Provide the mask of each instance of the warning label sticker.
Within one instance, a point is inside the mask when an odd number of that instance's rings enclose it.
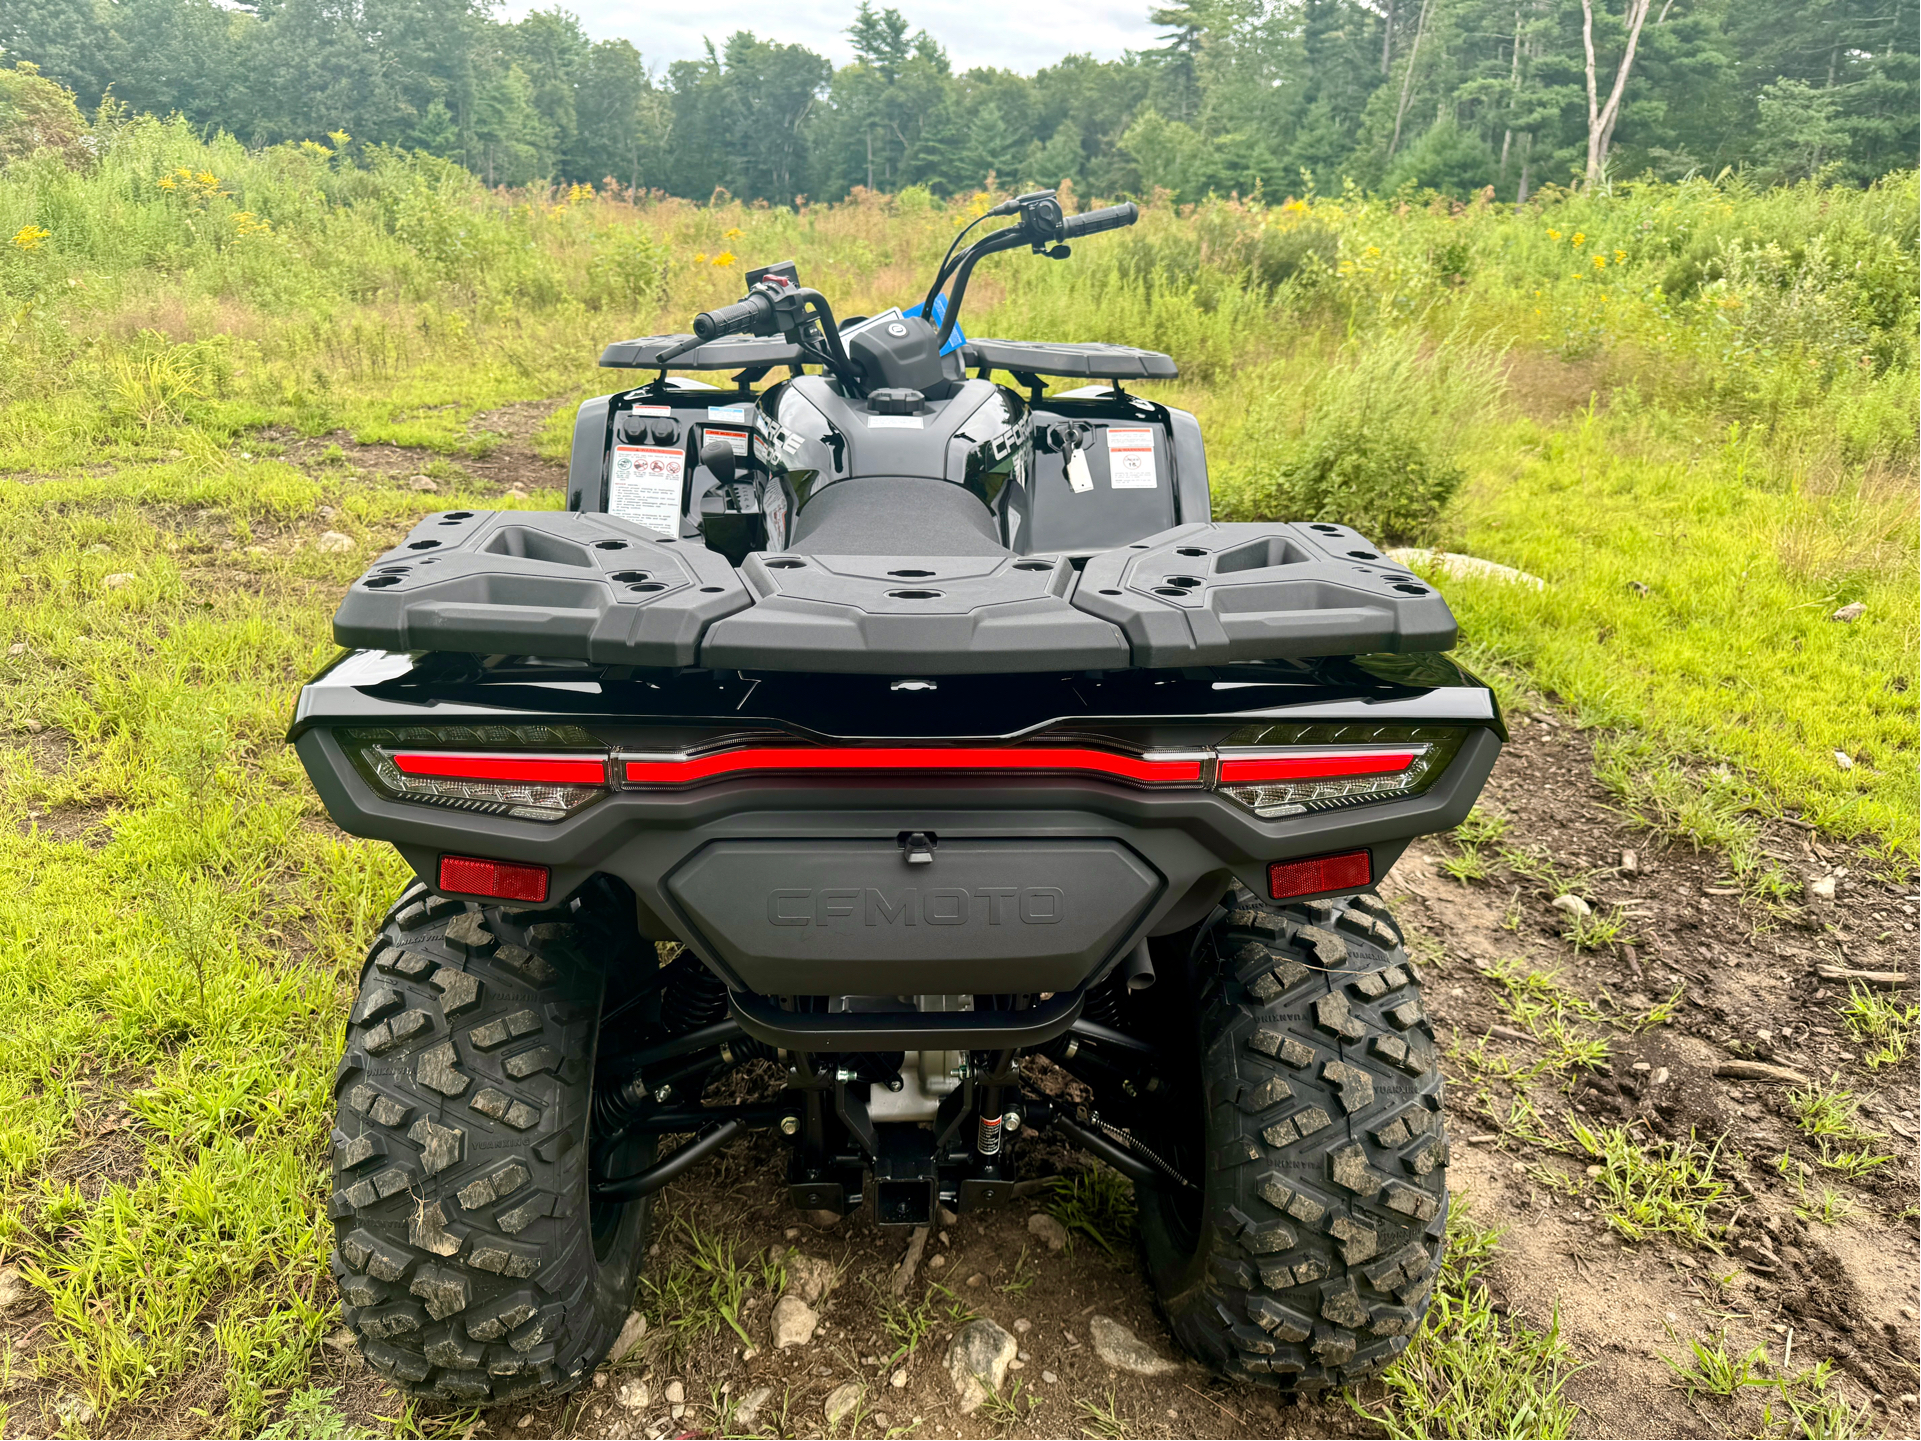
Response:
[[[1153,428],[1111,427],[1106,430],[1109,459],[1110,486],[1115,489],[1151,489],[1157,486]]]
[[[619,445],[614,447],[609,493],[608,513],[671,536],[679,535],[684,452],[678,448]]]
[[[1087,493],[1095,487],[1086,456],[1086,452],[1077,448],[1072,453],[1066,465],[1065,472],[1071,491],[1075,493]]]
[[[749,445],[749,433],[743,430],[726,429],[709,424],[704,432],[706,442],[725,441],[730,445],[736,456],[747,457]]]

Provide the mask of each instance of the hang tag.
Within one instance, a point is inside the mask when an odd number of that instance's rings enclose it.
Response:
[[[616,445],[610,478],[608,513],[673,537],[679,535],[684,452],[678,448]]]
[[[1066,465],[1066,477],[1073,493],[1087,493],[1095,487],[1084,449],[1075,448]]]
[[[788,505],[785,489],[778,478],[769,478],[761,492],[760,503],[764,524],[766,543],[770,550],[784,549],[787,538]]]
[[[1154,433],[1152,428],[1143,427],[1135,428],[1109,427],[1106,431],[1109,459],[1110,486],[1114,489],[1154,489],[1158,485],[1153,443]]]

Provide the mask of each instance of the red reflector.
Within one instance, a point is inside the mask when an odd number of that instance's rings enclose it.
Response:
[[[792,747],[748,747],[703,756],[626,761],[626,779],[632,783],[679,784],[742,773],[763,772],[1021,772],[1090,773],[1143,783],[1200,783],[1200,759],[1146,759],[1085,748],[1007,747],[851,747],[843,749]]]
[[[439,887],[442,891],[533,903],[546,902],[549,882],[549,870],[544,867],[457,856],[442,855],[439,869]]]
[[[1405,772],[1421,753],[1416,749],[1403,750],[1309,755],[1283,755],[1239,758],[1223,755],[1218,766],[1220,784],[1293,781]]]
[[[599,758],[532,757],[503,754],[466,754],[449,752],[395,753],[390,759],[403,775],[439,778],[511,782],[605,786],[607,780],[605,761]]]
[[[1371,858],[1368,850],[1356,851],[1300,860],[1271,863],[1269,867],[1270,897],[1276,899],[1366,887],[1371,881]]]

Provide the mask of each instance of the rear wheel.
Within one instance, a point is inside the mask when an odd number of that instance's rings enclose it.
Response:
[[[444,899],[416,883],[392,909],[366,963],[336,1082],[334,1262],[347,1320],[368,1360],[414,1394],[483,1405],[544,1387],[564,1391],[580,1383],[611,1345],[632,1303],[648,1221],[648,1202],[591,1203],[588,1195],[592,1085],[605,975],[634,976],[632,926],[611,895],[542,910],[490,907]]]
[[[1415,968],[1384,904],[1372,894],[1299,906],[1276,906],[1237,889],[1198,937],[1187,981],[1194,1007],[1165,1041],[1177,1054],[1166,1068],[1176,1086],[1159,1143],[1191,1185],[1140,1190],[1141,1224],[1151,1278],[1174,1334],[1193,1355],[1220,1371],[1302,1391],[1352,1382],[1376,1371],[1404,1349],[1424,1315],[1441,1257],[1447,1207],[1440,1070]]]

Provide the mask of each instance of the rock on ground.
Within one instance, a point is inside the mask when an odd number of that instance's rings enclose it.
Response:
[[[25,1298],[25,1289],[18,1267],[10,1266],[0,1267],[0,1311],[4,1311],[12,1308]]]
[[[761,1386],[749,1392],[736,1403],[731,1414],[731,1427],[743,1432],[752,1430],[759,1412],[775,1394],[772,1386]]]
[[[991,1320],[983,1318],[968,1323],[957,1335],[947,1355],[947,1367],[964,1414],[971,1414],[982,1405],[990,1394],[997,1394],[1009,1365],[1017,1356],[1017,1345],[1012,1335]]]
[[[607,1357],[607,1364],[617,1365],[626,1358],[645,1335],[647,1327],[645,1317],[637,1309],[627,1316]]]
[[[651,1400],[649,1389],[644,1382],[636,1381],[628,1381],[621,1384],[616,1393],[615,1399],[618,1405],[629,1411],[638,1411],[646,1409]]]
[[[330,553],[337,552],[348,552],[355,549],[356,544],[352,537],[340,532],[329,530],[322,534],[317,543],[317,549],[322,552]]]
[[[1050,1252],[1058,1252],[1064,1249],[1068,1239],[1066,1229],[1058,1219],[1044,1212],[1036,1212],[1027,1219],[1027,1230],[1031,1235],[1045,1243]]]
[[[837,1426],[844,1417],[855,1409],[862,1399],[863,1388],[860,1382],[850,1381],[836,1388],[826,1399],[823,1410],[829,1426]]]
[[[1090,1320],[1090,1332],[1095,1351],[1102,1361],[1117,1369],[1144,1376],[1160,1376],[1179,1370],[1179,1364],[1161,1356],[1123,1325],[1105,1316],[1095,1315]]]
[[[1546,582],[1541,578],[1508,566],[1469,555],[1421,548],[1398,548],[1387,551],[1387,557],[1399,565],[1410,567],[1426,567],[1445,576],[1485,578],[1544,590]]]
[[[810,1344],[819,1323],[819,1314],[797,1295],[786,1294],[776,1303],[772,1313],[772,1337],[777,1350]]]
[[[787,1279],[783,1295],[796,1296],[810,1305],[818,1305],[838,1284],[838,1270],[830,1262],[795,1251],[789,1253],[784,1262]]]

